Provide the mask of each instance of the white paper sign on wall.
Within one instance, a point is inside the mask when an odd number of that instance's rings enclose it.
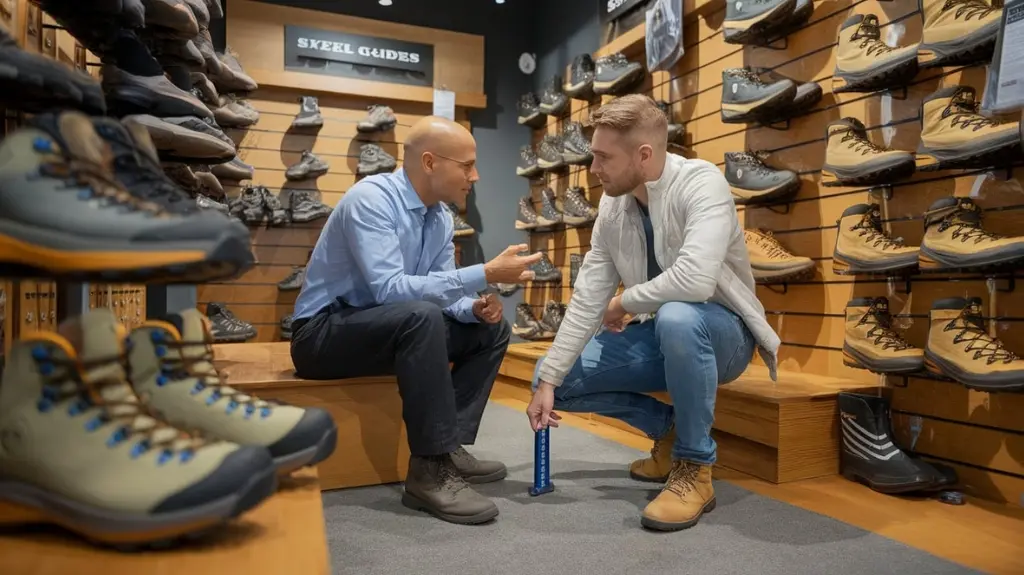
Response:
[[[455,120],[455,93],[451,91],[442,89],[435,89],[433,96],[433,115],[436,116],[446,118],[453,121]]]

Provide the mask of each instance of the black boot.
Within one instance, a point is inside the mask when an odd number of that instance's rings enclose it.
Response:
[[[489,521],[498,515],[498,509],[493,502],[473,490],[464,478],[453,461],[451,454],[426,457],[411,456],[402,502],[406,507],[427,512],[445,521],[460,524],[479,524]]]

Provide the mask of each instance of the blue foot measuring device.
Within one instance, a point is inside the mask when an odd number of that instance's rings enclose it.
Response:
[[[550,478],[550,432],[549,428],[545,428],[535,432],[535,440],[534,481],[533,485],[529,490],[530,496],[537,496],[546,493],[552,492],[554,488]]]

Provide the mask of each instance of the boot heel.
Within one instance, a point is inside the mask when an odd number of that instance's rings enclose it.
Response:
[[[925,360],[925,370],[930,373],[941,376],[945,377],[945,375],[939,366],[930,359],[926,357]]]
[[[851,273],[850,271],[851,265],[850,263],[835,255],[834,254],[832,268],[834,273],[838,275],[847,275]]]
[[[823,186],[837,186],[839,185],[837,176],[833,172],[829,171],[823,169],[820,173],[820,184]]]
[[[844,350],[843,355],[843,362],[845,366],[858,369],[869,369],[862,364],[853,356]]]
[[[919,268],[923,270],[926,269],[939,269],[941,266],[941,264],[935,260],[929,257],[923,253],[919,253]]]

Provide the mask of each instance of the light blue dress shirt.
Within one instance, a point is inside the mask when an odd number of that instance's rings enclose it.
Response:
[[[305,279],[294,309],[294,319],[308,319],[339,298],[349,306],[368,307],[412,301],[424,301],[436,303],[452,318],[464,323],[479,322],[471,309],[477,293],[487,287],[483,264],[455,269],[454,222],[440,204],[427,208],[415,192],[404,170],[399,169],[392,173],[370,176],[356,183],[341,199],[326,222],[307,265]]]

